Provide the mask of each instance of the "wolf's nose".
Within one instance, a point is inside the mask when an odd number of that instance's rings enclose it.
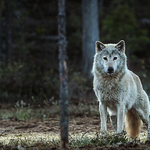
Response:
[[[108,70],[109,75],[110,74],[114,72],[114,68],[113,67],[109,67]]]

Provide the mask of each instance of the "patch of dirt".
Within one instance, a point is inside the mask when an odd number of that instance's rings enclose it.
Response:
[[[12,134],[31,133],[50,133],[51,135],[55,134],[59,134],[60,130],[59,123],[59,117],[57,114],[54,118],[54,116],[50,118],[47,120],[26,121],[22,121],[15,119],[11,118],[11,119],[6,121],[4,120],[0,120],[0,137],[2,137],[4,135]],[[99,133],[100,127],[100,118],[97,116],[91,117],[87,117],[81,116],[79,117],[70,117],[69,120],[69,134],[79,134],[89,132],[95,134],[93,133],[97,132]],[[112,149],[110,150],[119,149],[123,150],[126,149],[137,149],[135,150],[142,149],[149,149],[150,143],[140,144],[135,144],[131,143],[124,145],[122,144],[115,146],[93,147],[89,146],[81,148],[78,149],[87,150],[93,150]],[[108,122],[108,130],[110,131],[114,131],[111,126],[109,120]],[[143,133],[145,131],[145,127],[143,127],[142,130]]]
[[[13,119],[9,120],[0,120],[0,132],[5,131],[5,134],[15,133],[34,132],[47,132],[56,133],[60,132],[59,123],[59,116],[54,117],[56,118],[49,118],[49,119],[44,121],[40,120],[32,121],[21,121]],[[85,131],[90,129],[91,133],[92,132],[99,130],[99,118],[97,117],[77,117],[69,120],[69,132],[72,133],[78,133],[85,132]]]

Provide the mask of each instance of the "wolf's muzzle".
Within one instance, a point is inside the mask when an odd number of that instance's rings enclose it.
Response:
[[[107,73],[111,74],[114,73],[114,68],[113,67],[109,67]]]

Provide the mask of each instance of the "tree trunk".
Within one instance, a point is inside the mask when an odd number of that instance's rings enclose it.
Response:
[[[95,43],[98,39],[99,41],[99,36],[98,19],[98,0],[82,0],[82,21],[83,25],[82,42],[82,54],[83,72],[84,74],[88,75],[89,79],[91,76],[91,72],[93,60],[93,57],[95,53]]]
[[[1,62],[3,58],[2,47],[2,24],[1,11],[1,0],[0,1],[0,60]]]
[[[65,0],[58,0],[58,12],[59,10],[58,17],[58,25],[59,43],[59,65],[60,83],[60,120],[61,144],[61,150],[66,150],[68,146],[68,77],[67,60],[67,56],[66,49],[67,45],[66,36],[66,22],[65,5]]]
[[[10,5],[11,1],[9,0],[5,0],[6,12],[6,47],[5,51],[6,57],[10,58],[9,57],[11,56],[9,56],[12,50],[12,40],[11,25],[11,3]]]

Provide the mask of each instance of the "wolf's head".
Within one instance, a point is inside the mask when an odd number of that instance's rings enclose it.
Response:
[[[121,71],[126,68],[126,61],[125,48],[125,44],[124,40],[122,40],[116,44],[103,44],[102,42],[98,41],[96,43],[96,53],[94,59],[93,72],[95,68],[100,74],[111,75],[115,74]]]

